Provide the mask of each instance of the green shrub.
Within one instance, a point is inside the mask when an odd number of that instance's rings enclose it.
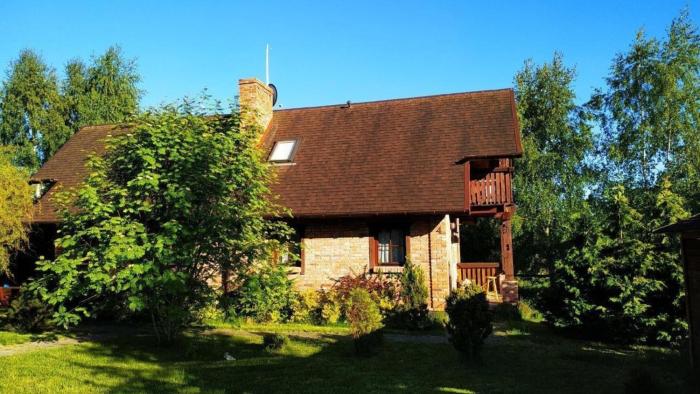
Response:
[[[349,302],[350,293],[355,289],[359,288],[367,291],[378,306],[381,312],[385,315],[395,308],[400,301],[399,284],[393,277],[379,273],[373,274],[365,272],[358,274],[349,274],[341,277],[336,280],[331,290],[340,302],[341,308],[341,316],[345,316],[347,307]]]
[[[225,298],[229,306],[225,308],[228,319],[249,318],[261,322],[274,322],[283,321],[289,318],[291,313],[291,306],[296,295],[293,289],[292,281],[288,278],[286,267],[282,266],[269,266],[265,265],[244,278],[241,286]]]
[[[315,313],[318,310],[320,301],[319,293],[316,291],[311,289],[307,289],[296,293],[296,296],[292,299],[291,308],[291,320],[300,323],[311,323],[316,322]]]
[[[351,291],[349,294],[347,317],[351,327],[351,332],[354,339],[356,353],[365,355],[373,353],[381,343],[382,337],[381,328],[383,327],[382,322],[382,316],[376,303],[365,289],[357,289]]]
[[[427,302],[428,298],[428,291],[423,270],[418,266],[407,261],[403,269],[400,281],[400,304],[396,306],[390,315],[388,320],[392,326],[413,330],[430,328],[434,325],[429,314]]]
[[[6,320],[15,330],[22,332],[39,332],[48,329],[52,326],[51,320],[53,311],[46,303],[41,301],[34,293],[25,289],[21,289],[17,298],[12,301],[7,311]]]
[[[277,333],[268,333],[263,336],[263,346],[266,351],[271,352],[275,350],[278,350],[284,347],[289,341],[288,337],[285,335]]]
[[[321,290],[319,293],[319,305],[315,313],[315,322],[319,324],[335,324],[340,320],[342,312],[342,305],[341,301],[335,292]]]
[[[543,316],[537,309],[533,308],[531,304],[526,300],[521,299],[518,304],[518,308],[520,315],[523,320],[535,322],[540,322],[544,320]]]
[[[450,341],[456,349],[468,358],[479,357],[485,338],[492,333],[492,314],[489,310],[489,306],[484,292],[477,284],[470,284],[464,287],[453,290],[446,300],[446,311],[449,317],[447,328]]]

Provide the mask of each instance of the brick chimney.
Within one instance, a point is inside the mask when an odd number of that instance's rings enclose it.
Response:
[[[255,78],[239,79],[239,101],[241,112],[241,126],[245,128],[256,123],[260,128],[259,132],[264,132],[271,120],[273,115],[273,92],[267,85]]]

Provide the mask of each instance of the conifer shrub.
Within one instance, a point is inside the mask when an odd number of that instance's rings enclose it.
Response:
[[[289,342],[289,338],[285,335],[277,333],[268,333],[263,336],[263,346],[266,351],[270,352],[281,349]]]
[[[484,341],[492,332],[492,314],[482,288],[475,284],[469,284],[452,291],[446,300],[446,311],[449,317],[447,328],[450,341],[457,350],[469,359],[480,358],[481,351]]]
[[[403,328],[411,330],[417,330],[429,328],[435,325],[435,321],[431,317],[428,310],[428,291],[423,270],[418,266],[407,261],[403,269],[400,279],[400,289],[399,293],[400,301],[395,307],[388,319],[390,325],[399,328]]]
[[[350,291],[348,300],[347,311],[347,319],[350,325],[357,355],[369,355],[377,351],[382,341],[382,316],[376,303],[372,298],[368,291],[364,289],[358,288]]]

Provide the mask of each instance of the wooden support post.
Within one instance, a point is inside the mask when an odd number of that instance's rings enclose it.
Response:
[[[505,276],[505,281],[503,281],[501,290],[503,297],[503,301],[509,303],[518,303],[518,285],[514,273],[512,238],[512,224],[510,219],[510,215],[506,215],[502,221],[500,231],[501,253],[501,268]]]

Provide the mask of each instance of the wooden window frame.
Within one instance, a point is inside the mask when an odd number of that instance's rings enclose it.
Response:
[[[370,226],[369,237],[369,248],[370,266],[371,268],[392,267],[402,267],[410,257],[410,226],[404,223],[383,223]],[[403,262],[379,263],[379,245],[378,236],[380,231],[387,231],[391,232],[393,230],[400,230],[403,234],[404,242],[403,246],[404,250],[404,255]]]

